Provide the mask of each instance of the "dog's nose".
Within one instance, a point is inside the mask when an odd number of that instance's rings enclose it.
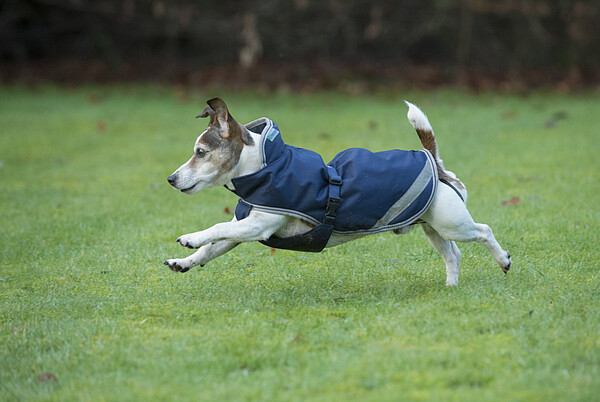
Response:
[[[176,181],[177,178],[175,174],[170,175],[167,179],[169,183],[169,184],[173,186]]]

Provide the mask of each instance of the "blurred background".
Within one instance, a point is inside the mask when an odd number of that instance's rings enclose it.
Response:
[[[550,87],[566,91],[597,85],[600,80],[600,2],[596,0],[311,0],[217,1],[190,0],[0,0],[0,80],[4,82],[92,82],[97,83],[121,81],[177,83],[195,85],[260,85],[270,89],[338,89],[350,85],[358,91],[364,86],[414,85],[423,87],[456,84],[481,89],[520,90],[524,88]]]

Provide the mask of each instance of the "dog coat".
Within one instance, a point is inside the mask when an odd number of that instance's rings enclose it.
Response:
[[[304,234],[283,238],[272,236],[262,243],[275,248],[319,252],[325,247],[332,233],[340,235],[362,235],[398,229],[412,224],[423,215],[430,205],[437,187],[438,180],[436,164],[432,156],[427,150],[415,151],[394,150],[375,153],[365,149],[353,148],[340,152],[326,165],[320,155],[315,152],[285,144],[276,124],[267,118],[262,118],[246,125],[247,129],[261,135],[260,150],[262,161],[261,169],[253,173],[232,179],[234,193],[240,197],[234,214],[239,221],[246,218],[252,209],[297,217],[314,224],[315,228]]]

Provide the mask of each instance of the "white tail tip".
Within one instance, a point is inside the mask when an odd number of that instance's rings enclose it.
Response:
[[[407,101],[404,101],[408,107],[407,118],[411,124],[415,129],[426,130],[433,131],[431,126],[425,114],[415,105]]]

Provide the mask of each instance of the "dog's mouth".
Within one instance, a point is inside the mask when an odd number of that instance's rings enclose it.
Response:
[[[197,183],[190,187],[183,189],[179,190],[183,193],[187,194],[191,194],[195,191],[192,191],[198,186],[199,182],[197,182]]]

